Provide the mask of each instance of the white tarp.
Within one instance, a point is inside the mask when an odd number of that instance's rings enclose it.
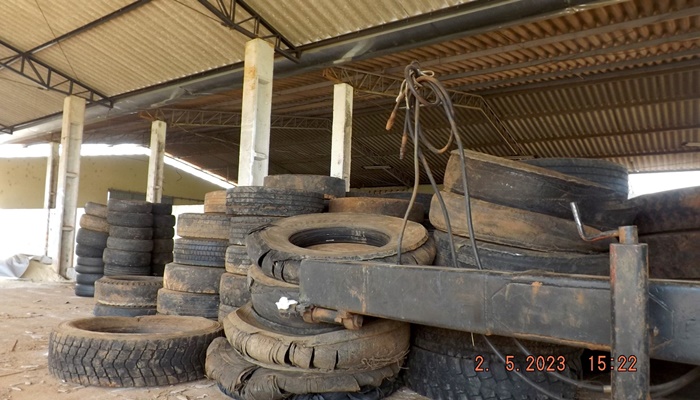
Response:
[[[0,258],[0,277],[4,277],[17,278],[21,277],[27,269],[29,265],[31,257],[26,255],[18,254],[3,260]]]

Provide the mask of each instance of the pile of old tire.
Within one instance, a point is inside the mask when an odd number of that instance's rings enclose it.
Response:
[[[130,317],[146,315],[156,315],[157,293],[163,285],[163,278],[154,276],[138,276],[127,275],[123,276],[113,276],[103,277],[95,282],[95,303],[93,314],[96,316],[126,316]]]
[[[648,243],[649,272],[651,278],[664,279],[700,279],[700,272],[697,265],[700,258],[700,198],[700,186],[686,188],[649,194],[632,199],[636,205],[639,212],[635,221],[638,228],[640,243]]]
[[[344,193],[345,188],[344,181],[336,178],[311,175],[278,175],[265,177],[265,184],[276,187],[239,187],[228,190],[226,194],[226,211],[231,220],[225,259],[226,272],[222,275],[220,285],[220,299],[219,320],[222,321],[224,317],[249,301],[250,295],[247,280],[248,271],[253,262],[248,255],[245,241],[248,233],[285,217],[302,214],[323,212],[324,206],[324,197]]]
[[[108,203],[107,221],[110,225],[107,247],[104,252],[103,259],[105,266],[105,276],[135,275],[140,276],[151,275],[151,253],[153,249],[153,223],[152,204],[145,201],[110,199]]]
[[[60,323],[49,335],[48,368],[51,374],[62,381],[83,385],[111,387],[130,387],[165,386],[204,378],[204,366],[207,349],[214,339],[221,336],[222,330],[220,323],[197,317],[156,316],[123,317],[109,316],[74,319]]]
[[[153,247],[151,259],[151,273],[155,276],[163,276],[165,265],[173,261],[173,255],[175,228],[176,219],[172,212],[172,204],[152,203],[153,225]]]
[[[81,216],[79,223],[80,225],[76,237],[76,247],[75,252],[77,257],[75,268],[76,276],[75,295],[85,297],[93,297],[95,290],[94,285],[95,281],[101,278],[104,274],[103,252],[106,246],[108,237],[109,227],[107,220],[107,206],[91,202],[85,204],[85,214]]]
[[[626,201],[626,171],[621,167],[589,160],[559,160],[545,168],[469,151],[465,152],[472,221],[479,258],[484,269],[506,271],[523,271],[534,270],[574,274],[609,275],[609,257],[607,252],[610,242],[585,242],[579,237],[569,204],[574,201],[579,205],[586,232],[592,235],[600,232],[599,228],[610,228],[631,223],[635,215]],[[481,336],[431,327],[416,326],[414,332],[406,379],[410,387],[421,394],[433,398],[494,398],[510,396],[537,398],[538,393],[512,371],[506,370],[504,362],[492,352]],[[453,151],[444,174],[444,189],[440,193],[446,208],[442,210],[437,194],[433,197],[429,217],[435,228],[433,235],[437,248],[435,265],[455,266],[459,268],[477,268],[467,222],[462,169],[459,153]],[[528,341],[525,346],[538,355],[565,356],[567,363],[563,372],[571,377],[581,372],[578,364],[581,350]],[[525,372],[527,379],[564,398],[572,398],[576,389],[543,372]],[[514,355],[521,372],[526,358],[511,339],[489,335],[489,340],[504,354]],[[487,369],[476,370],[476,355]],[[604,179],[598,167],[609,170],[609,180]],[[456,266],[452,258],[451,245],[456,250]],[[565,171],[555,170],[560,166],[571,166]],[[449,223],[453,236],[447,233]]]
[[[201,316],[212,319],[217,319],[219,307],[219,286],[221,277],[225,271],[225,259],[229,233],[229,217],[213,206],[210,202],[220,202],[221,195],[214,196],[208,193],[205,198],[204,209],[209,212],[180,214],[177,223],[177,234],[181,237],[174,241],[173,262],[165,266],[163,281],[163,288],[158,291],[157,308],[159,314],[194,316]]]
[[[403,219],[410,204],[409,200],[402,199],[371,197],[347,197],[345,198],[330,199],[328,212],[333,213],[343,212],[348,213],[354,213],[375,214],[393,216]],[[422,204],[415,201],[408,215],[408,220],[423,224],[424,218],[424,209]]]
[[[223,321],[226,337],[212,343],[207,356],[207,376],[216,380],[223,392],[235,398],[246,399],[266,398],[271,399],[379,399],[391,393],[397,386],[397,376],[409,345],[409,327],[406,323],[368,318],[359,329],[349,330],[339,325],[324,323],[313,323],[309,316],[305,319],[296,307],[299,301],[299,268],[302,259],[333,260],[364,260],[395,262],[398,258],[396,245],[402,220],[392,216],[348,213],[329,213],[288,217],[251,231],[246,238],[248,254],[255,263],[247,269],[252,302],[225,316]],[[409,220],[404,236],[401,261],[412,264],[431,264],[435,249],[424,227]]]

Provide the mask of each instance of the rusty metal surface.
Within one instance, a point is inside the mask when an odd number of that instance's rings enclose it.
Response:
[[[335,263],[307,260],[302,263],[300,282],[301,302],[356,313],[476,333],[502,335],[609,351],[611,344],[611,315],[606,311],[612,308],[609,278],[558,274],[514,273],[425,266],[413,266],[373,263]],[[652,358],[700,365],[700,307],[700,285],[696,282],[653,280],[649,284],[649,326],[653,333],[650,354]]]
[[[639,242],[649,244],[649,261],[650,277],[660,279],[700,279],[700,230],[693,231],[671,232],[639,236]]]
[[[692,229],[700,229],[700,186],[661,192],[641,196],[633,199],[639,211],[634,224],[638,226],[640,234],[668,232]]]

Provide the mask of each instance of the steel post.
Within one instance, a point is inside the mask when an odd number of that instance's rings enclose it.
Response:
[[[334,85],[333,115],[331,160],[330,171],[330,176],[338,178],[344,179],[346,184],[346,191],[349,191],[350,187],[351,158],[352,152],[352,128],[353,106],[353,96],[354,88],[346,83],[339,83]]]
[[[151,130],[150,155],[149,160],[148,172],[147,191],[146,200],[152,203],[160,203],[162,199],[164,171],[164,160],[167,124],[163,121],[152,121]]]

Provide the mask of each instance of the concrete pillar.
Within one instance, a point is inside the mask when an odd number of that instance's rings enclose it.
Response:
[[[242,112],[238,179],[238,185],[247,186],[262,186],[264,177],[268,174],[270,133],[271,104],[274,57],[274,50],[271,44],[261,39],[254,39],[247,42],[245,48],[245,55]]]
[[[150,156],[149,160],[148,179],[146,200],[152,203],[160,203],[162,198],[164,169],[164,159],[166,135],[166,130],[167,124],[163,121],[153,121],[151,128]]]
[[[332,142],[331,157],[330,176],[344,179],[346,183],[346,192],[350,189],[351,156],[352,136],[353,91],[353,87],[345,83],[334,84],[333,120],[332,129]]]
[[[69,96],[64,101],[62,130],[61,135],[61,153],[58,171],[56,206],[56,219],[60,227],[57,231],[58,253],[54,261],[54,265],[58,274],[65,277],[68,269],[72,266],[76,225],[76,217],[80,167],[80,153],[83,135],[85,108],[86,100],[75,96]]]
[[[49,145],[49,150],[47,156],[44,208],[46,211],[47,221],[46,225],[45,246],[44,255],[49,256],[49,249],[51,230],[51,225],[53,220],[52,215],[53,214],[52,209],[55,209],[56,205],[57,180],[59,161],[59,144],[52,141]]]

